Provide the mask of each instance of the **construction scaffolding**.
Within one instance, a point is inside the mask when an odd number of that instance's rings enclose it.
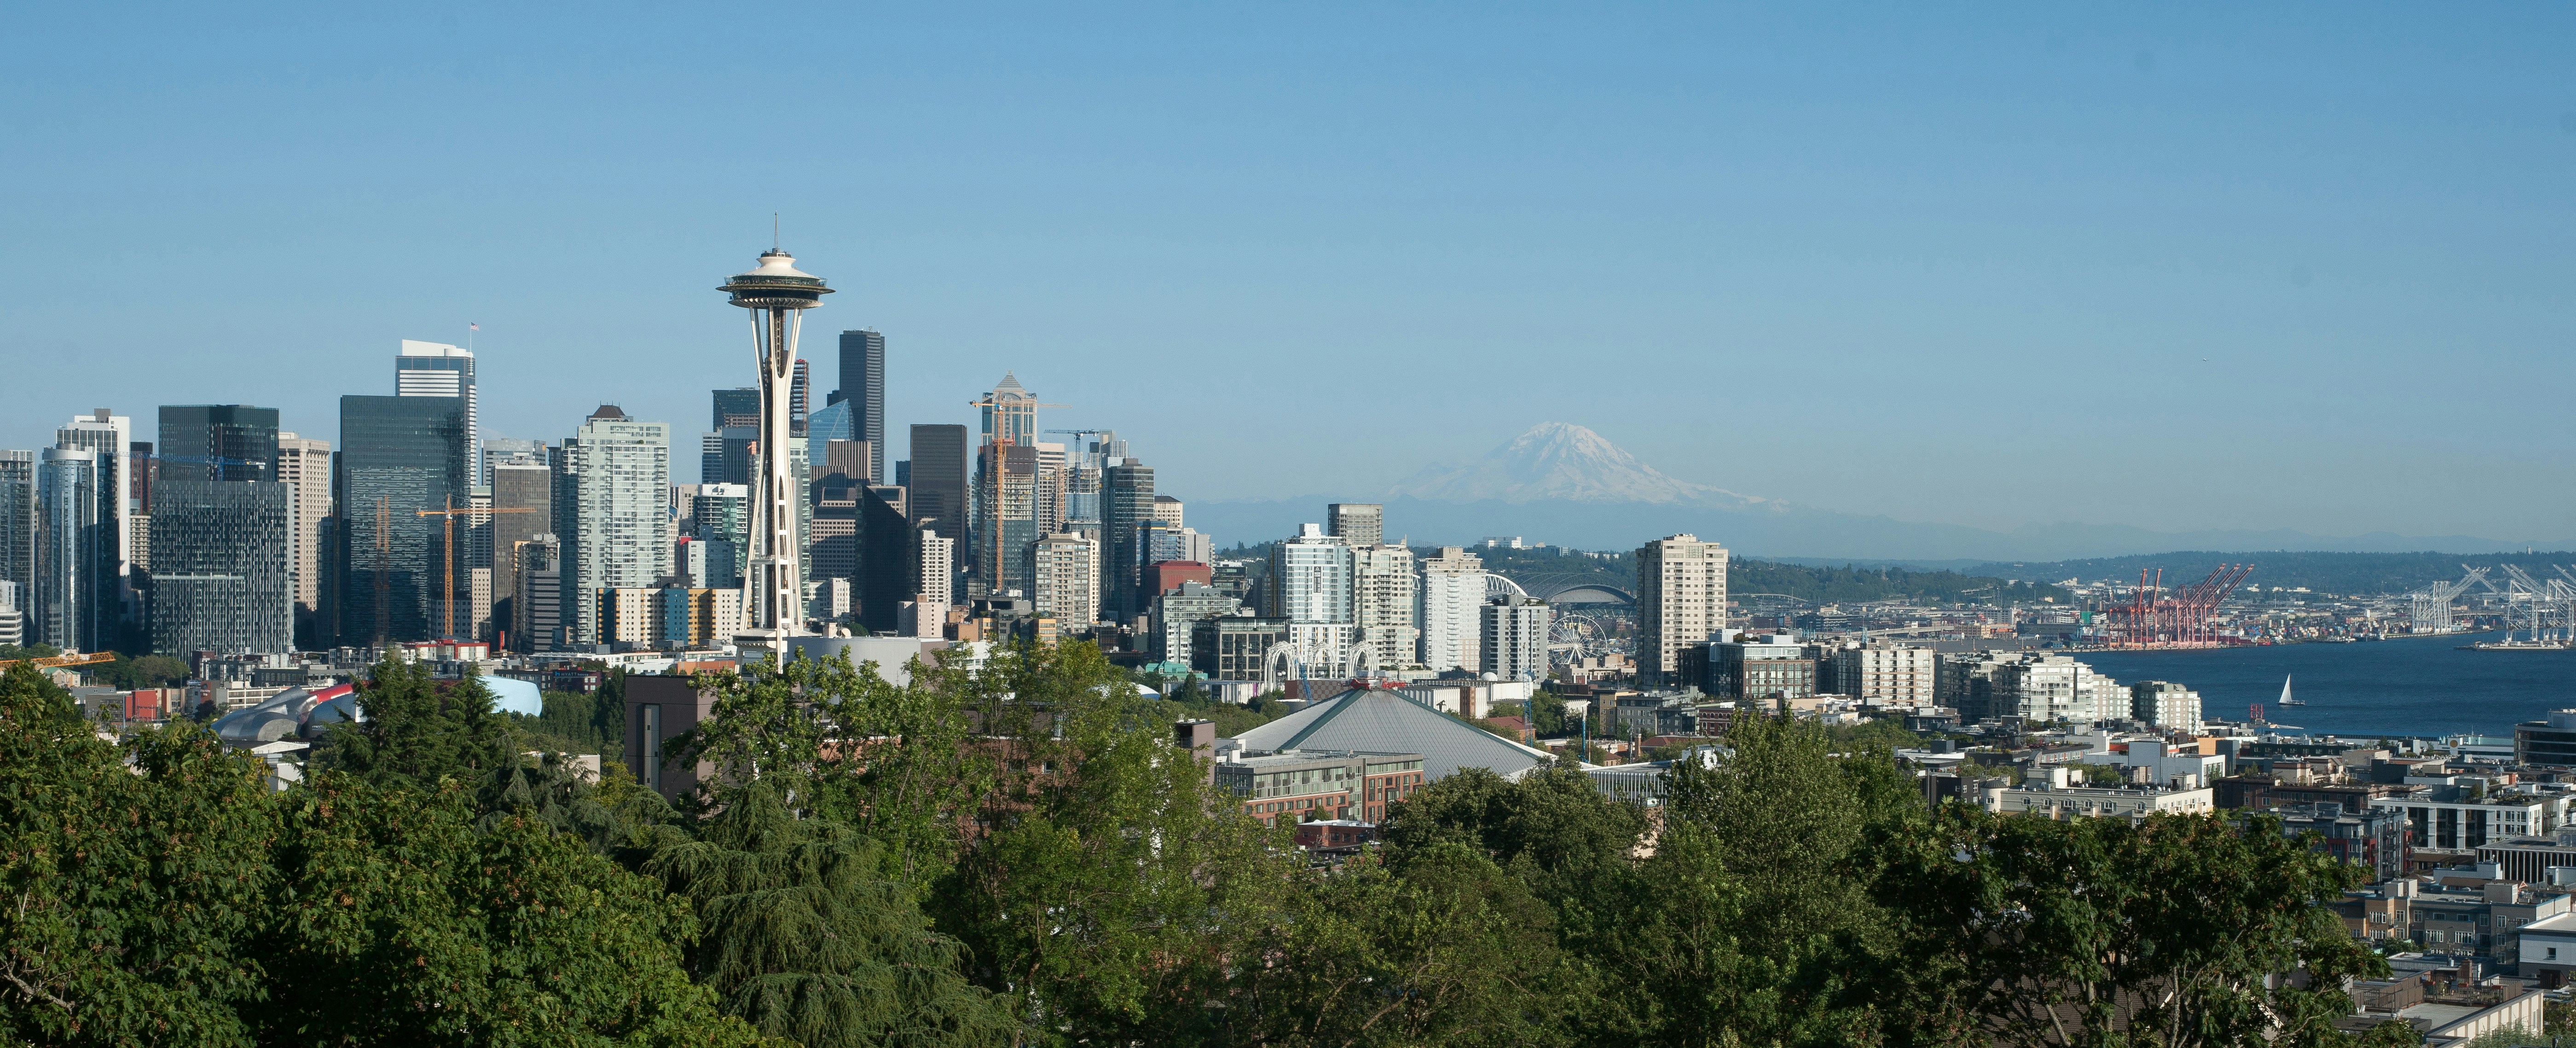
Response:
[[[2210,619],[2220,603],[2240,588],[2253,569],[2252,564],[2232,565],[2221,564],[2200,582],[2168,591],[2162,584],[2162,569],[2143,569],[2127,603],[2109,607],[2109,646],[2125,648],[2213,647],[2233,641],[2219,635]]]

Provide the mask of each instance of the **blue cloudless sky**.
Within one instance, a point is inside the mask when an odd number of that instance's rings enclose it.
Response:
[[[2576,10],[2552,5],[906,5],[185,5],[46,4],[12,11],[0,62],[0,447],[40,447],[63,418],[98,405],[148,420],[159,403],[273,404],[293,430],[336,438],[339,393],[389,393],[395,340],[477,341],[488,433],[558,440],[600,402],[676,426],[687,483],[711,387],[748,381],[748,331],[712,287],[768,246],[773,210],[801,263],[843,289],[812,317],[805,351],[831,389],[834,333],[864,324],[888,336],[891,422],[971,422],[965,402],[1009,370],[1060,410],[1046,425],[1115,427],[1184,499],[1371,493],[1431,462],[1471,458],[1540,420],[1587,424],[1675,477],[1835,509],[1998,527],[2041,521],[2576,539],[2570,340],[2576,240]]]

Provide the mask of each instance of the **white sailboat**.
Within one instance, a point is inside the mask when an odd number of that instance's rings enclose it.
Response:
[[[2285,674],[2284,687],[2276,705],[2286,707],[2307,705],[2304,701],[2293,697],[2291,685],[2291,676]]]

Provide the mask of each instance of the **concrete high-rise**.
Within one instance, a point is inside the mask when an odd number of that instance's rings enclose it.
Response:
[[[1122,458],[1104,467],[1102,525],[1105,541],[1104,583],[1107,617],[1122,624],[1149,610],[1152,594],[1140,593],[1144,526],[1153,520],[1155,501],[1155,477],[1153,468],[1134,458]]]
[[[436,601],[445,570],[444,529],[436,519],[417,514],[464,504],[470,488],[463,397],[345,395],[340,400],[340,449],[333,473],[335,517],[324,573],[338,576],[332,605],[338,618],[321,632],[338,636],[340,644],[359,646],[430,639],[437,630]]]
[[[406,397],[454,397],[463,400],[463,428],[469,472],[468,487],[488,483],[480,472],[478,397],[476,387],[474,354],[469,350],[452,345],[401,339],[397,358],[396,395]]]
[[[953,541],[926,528],[917,528],[919,564],[919,604],[945,606],[953,603],[954,548]]]
[[[666,507],[669,484],[669,425],[632,420],[615,406],[603,405],[562,445],[563,477],[569,481],[574,533],[564,542],[562,610],[571,644],[600,643],[598,593],[606,589],[651,587],[668,569],[671,552],[670,517]]]
[[[1327,531],[1354,548],[1382,545],[1384,532],[1383,508],[1381,504],[1336,503],[1328,506]]]
[[[1508,595],[1491,599],[1480,608],[1480,670],[1502,680],[1544,680],[1548,671],[1547,651],[1552,611],[1542,599]]]
[[[560,544],[553,533],[541,533],[517,544],[514,590],[519,596],[511,604],[510,650],[525,652],[553,651],[563,643],[560,608]]]
[[[1356,545],[1351,548],[1354,623],[1357,643],[1374,651],[1377,667],[1389,669],[1412,666],[1417,660],[1421,632],[1417,624],[1417,576],[1412,552],[1403,546]]]
[[[822,296],[831,292],[822,279],[795,269],[793,257],[777,247],[761,255],[756,269],[734,276],[718,289],[729,293],[729,303],[753,312],[754,348],[762,404],[757,437],[760,465],[752,485],[751,547],[744,561],[747,579],[743,633],[735,639],[744,649],[765,649],[782,662],[787,658],[790,637],[801,634],[806,607],[800,526],[811,507],[803,504],[806,478],[795,461],[790,398],[803,312],[820,305]]]
[[[1637,671],[1646,684],[1665,684],[1678,678],[1682,650],[1688,647],[1706,643],[1726,628],[1728,554],[1724,546],[1685,533],[1650,541],[1636,552],[1639,627]]]
[[[1184,502],[1174,496],[1159,494],[1155,496],[1152,514],[1154,520],[1174,528],[1184,527]]]
[[[850,438],[868,442],[872,451],[870,478],[882,479],[888,477],[885,459],[885,338],[873,329],[842,331],[839,342],[839,400],[850,405]]]
[[[1033,608],[1038,615],[1056,619],[1059,629],[1092,626],[1101,603],[1100,556],[1097,543],[1088,536],[1055,532],[1040,539],[1031,547]]]
[[[96,576],[113,559],[104,552],[116,545],[102,516],[98,491],[98,453],[86,450],[54,448],[41,450],[37,464],[37,509],[33,572],[34,582],[27,603],[32,640],[68,650],[95,650],[90,644],[105,635],[107,627],[97,603],[102,588]]]
[[[1269,576],[1265,583],[1266,614],[1296,623],[1348,624],[1353,621],[1351,548],[1337,536],[1326,535],[1318,524],[1301,524],[1299,534],[1272,547]]]
[[[907,516],[916,527],[927,526],[953,543],[965,539],[969,531],[969,459],[967,427],[953,424],[917,424],[910,426],[908,468],[902,482],[908,491]]]
[[[292,490],[273,478],[279,454],[278,411],[243,405],[178,405],[159,408],[158,460],[152,487],[151,548],[156,552],[150,634],[154,652],[184,654],[197,651],[274,653],[293,650],[294,600],[289,568],[293,555]]]
[[[293,432],[279,432],[273,476],[289,491],[289,570],[291,594],[295,603],[300,642],[319,647],[322,637],[312,632],[314,618],[319,614],[324,558],[320,546],[324,520],[332,515],[332,449],[329,441],[303,437]]]
[[[1487,578],[1479,557],[1459,546],[1448,546],[1420,562],[1421,575],[1417,601],[1421,665],[1439,672],[1462,669],[1475,670],[1481,667],[1481,608],[1486,601]]]

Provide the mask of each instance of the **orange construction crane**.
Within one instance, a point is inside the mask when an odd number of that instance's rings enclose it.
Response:
[[[455,568],[456,564],[453,525],[457,515],[471,516],[502,513],[533,513],[538,511],[532,508],[453,507],[453,495],[448,495],[447,508],[439,511],[416,511],[416,517],[439,516],[444,517],[445,577],[443,593],[443,639],[456,639],[454,627]]]
[[[0,660],[0,668],[5,668],[21,661],[30,661],[36,669],[45,669],[113,662],[116,657],[114,653],[104,652],[72,653],[26,660]]]

